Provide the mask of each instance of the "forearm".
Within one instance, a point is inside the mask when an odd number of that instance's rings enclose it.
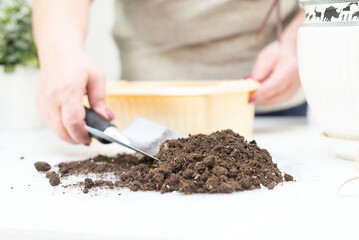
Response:
[[[84,44],[87,30],[89,10],[91,4],[91,0],[34,0],[33,5],[33,22],[35,39],[40,59],[40,64],[44,65],[44,59],[49,60],[52,58],[56,58],[56,52],[67,51],[71,51],[77,49],[82,49]]]
[[[298,30],[301,26],[302,25],[305,18],[305,14],[304,10],[301,10],[288,26],[285,30],[283,34],[282,38],[285,42],[289,42],[295,44],[296,46],[297,40],[297,34]]]

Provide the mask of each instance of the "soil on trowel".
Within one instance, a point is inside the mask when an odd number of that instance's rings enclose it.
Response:
[[[230,130],[225,130],[206,135],[202,134],[190,136],[187,138],[165,141],[156,157],[162,161],[156,161],[146,157],[141,159],[133,155],[118,155],[114,157],[98,156],[84,161],[66,162],[60,163],[58,173],[62,179],[71,175],[88,176],[88,174],[95,174],[100,177],[94,180],[86,176],[84,181],[62,187],[81,187],[84,193],[89,193],[92,189],[101,188],[111,189],[128,188],[133,191],[157,191],[163,193],[177,191],[187,194],[202,193],[231,193],[236,191],[253,190],[264,186],[271,190],[278,184],[284,181],[293,181],[293,177],[288,174],[283,175],[272,161],[272,157],[267,150],[259,148],[254,140],[249,142],[241,136]],[[105,180],[100,176],[110,175],[114,177],[112,181]],[[58,174],[50,172],[50,180]]]

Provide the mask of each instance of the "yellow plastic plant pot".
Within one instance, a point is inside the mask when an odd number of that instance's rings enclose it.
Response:
[[[253,80],[204,81],[184,81],[180,82],[170,81],[144,81],[130,82],[124,81],[108,83],[106,89],[107,93],[106,96],[107,106],[111,109],[115,116],[114,124],[119,128],[122,129],[129,125],[135,117],[142,117],[166,126],[185,135],[202,133],[208,134],[218,130],[231,129],[246,137],[251,136],[253,131],[254,109],[254,104],[248,104],[250,94],[256,90],[260,84]]]

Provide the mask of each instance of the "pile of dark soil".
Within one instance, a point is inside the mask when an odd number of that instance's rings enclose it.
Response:
[[[257,189],[264,186],[271,190],[278,184],[284,181],[293,181],[293,177],[287,174],[283,177],[267,150],[259,148],[255,141],[248,142],[241,136],[230,130],[224,130],[208,135],[200,134],[177,140],[170,140],[163,143],[156,157],[161,160],[160,162],[147,158],[140,159],[132,155],[118,155],[114,157],[99,156],[84,161],[66,162],[58,164],[61,179],[70,175],[86,175],[92,172],[101,176],[108,174],[114,174],[116,181],[107,181],[100,177],[94,181],[88,177],[82,182],[71,185],[83,187],[83,192],[88,193],[91,188],[107,188],[111,189],[127,187],[133,191],[158,191],[162,193],[177,191],[187,194],[200,193],[231,193],[235,191],[240,191]],[[55,173],[48,174],[51,180],[59,175]],[[55,184],[61,182],[56,180]]]

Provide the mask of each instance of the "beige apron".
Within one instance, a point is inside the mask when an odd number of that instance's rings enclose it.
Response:
[[[121,79],[132,80],[165,80],[240,79],[251,73],[257,54],[268,44],[276,39],[276,19],[275,14],[271,17],[259,42],[255,43],[255,35],[273,2],[269,0],[116,0],[117,18],[113,33],[120,50],[122,69]],[[281,4],[283,17],[287,22],[291,20],[299,10],[297,0],[284,0]],[[258,109],[262,111],[282,109],[298,105],[304,102],[304,97],[300,91],[297,96],[285,103],[275,107]]]

